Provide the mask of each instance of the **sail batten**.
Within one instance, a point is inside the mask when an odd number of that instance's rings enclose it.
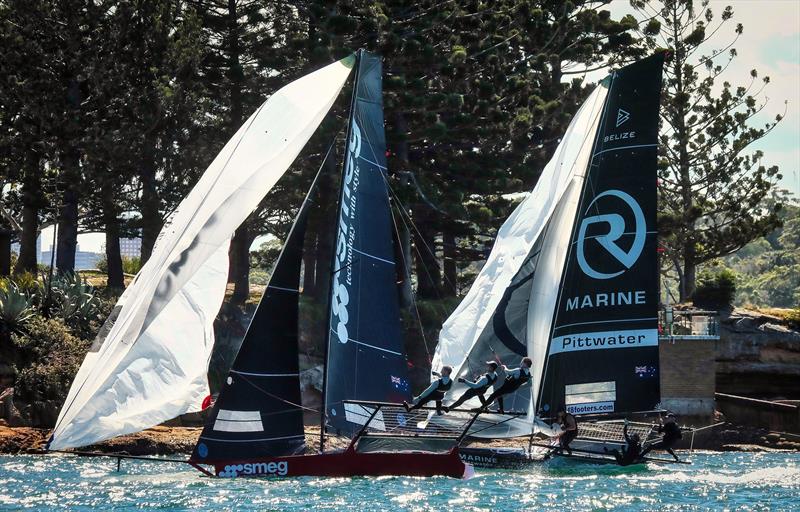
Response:
[[[351,56],[299,79],[273,94],[248,120],[225,146],[164,226],[150,258],[120,299],[114,315],[104,328],[80,368],[61,411],[49,447],[55,449],[83,446],[119,435],[144,429],[186,412],[198,410],[201,401],[208,393],[206,373],[213,342],[212,324],[223,298],[227,275],[227,244],[231,235],[290,165],[329,110],[351,71],[353,60]]]

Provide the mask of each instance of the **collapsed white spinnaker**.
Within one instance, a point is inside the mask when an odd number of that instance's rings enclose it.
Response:
[[[452,366],[456,376],[468,378],[483,368],[483,362],[488,359],[498,360],[510,367],[517,366],[522,356],[530,354],[534,360],[532,380],[537,386],[541,375],[541,349],[529,335],[531,311],[546,311],[552,317],[552,307],[543,306],[540,302],[551,302],[559,286],[539,277],[541,264],[552,267],[559,265],[552,258],[564,257],[553,250],[563,228],[571,229],[579,194],[581,189],[608,91],[607,83],[603,82],[594,90],[573,118],[553,157],[544,169],[534,189],[513,212],[500,229],[490,255],[464,299],[443,325],[432,366],[436,371],[444,365]],[[529,415],[511,420],[499,416],[497,427],[483,427],[477,437],[512,437],[530,434],[534,416],[531,388],[523,387],[506,400],[506,409],[527,410]],[[459,396],[464,390],[455,385],[451,396]],[[562,227],[555,218],[570,219]],[[467,406],[479,406],[477,400],[473,399]],[[560,267],[554,275],[557,280],[560,276]],[[547,317],[547,330],[551,319]]]
[[[206,374],[213,343],[212,323],[223,299],[227,275],[227,245],[232,234],[289,167],[331,107],[353,67],[355,57],[351,56],[303,77],[276,92],[255,112],[224,147],[163,228],[151,257],[121,298],[109,323],[105,326],[77,374],[61,412],[47,448],[55,450],[83,446],[153,426],[186,412],[199,409],[200,402],[208,393]]]

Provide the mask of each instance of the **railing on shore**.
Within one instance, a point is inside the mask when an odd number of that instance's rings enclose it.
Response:
[[[720,332],[719,317],[718,312],[711,311],[691,310],[675,310],[671,308],[667,308],[659,311],[659,320],[660,336],[668,338],[672,338],[706,340],[714,340],[719,339]]]

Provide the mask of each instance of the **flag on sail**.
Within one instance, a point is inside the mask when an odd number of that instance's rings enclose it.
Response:
[[[325,391],[326,423],[340,432],[351,433],[359,428],[365,419],[360,415],[347,413],[342,400],[400,401],[409,399],[407,370],[402,338],[390,209],[386,171],[386,147],[383,121],[381,61],[379,56],[360,51],[348,133],[340,206],[337,219],[337,233],[331,283],[331,306]]]
[[[660,53],[614,72],[612,76],[602,122],[596,136],[592,157],[582,188],[570,235],[553,321],[539,401],[540,414],[546,418],[562,408],[576,414],[587,414],[652,410],[659,401],[657,313],[658,309],[657,208],[656,175],[659,103],[664,54]]]
[[[213,344],[212,324],[223,298],[227,271],[227,243],[231,235],[291,164],[329,110],[350,73],[355,59],[351,56],[303,77],[276,92],[252,115],[225,146],[165,225],[150,258],[121,298],[110,320],[104,328],[80,368],[61,410],[49,446],[53,450],[87,445],[119,435],[139,431],[186,412],[197,410],[208,391],[206,372]]]

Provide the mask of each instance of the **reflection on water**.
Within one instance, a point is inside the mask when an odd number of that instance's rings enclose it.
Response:
[[[116,460],[62,456],[30,456],[0,457],[0,509],[74,509],[244,510],[400,510],[404,511],[445,510],[652,510],[800,510],[800,453],[696,453],[692,457],[693,465],[651,465],[625,468],[606,465],[590,465],[571,460],[558,459],[523,471],[479,471],[475,478],[465,481],[443,478],[417,478],[291,479],[287,480],[249,479],[224,480],[204,477],[187,466],[124,460],[121,473],[116,472]]]

